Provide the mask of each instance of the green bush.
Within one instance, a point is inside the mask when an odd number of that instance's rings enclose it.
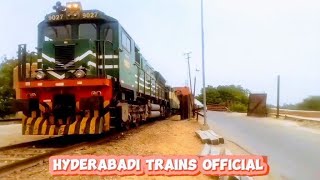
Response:
[[[249,99],[249,90],[242,88],[244,87],[232,85],[227,85],[214,87],[209,85],[206,89],[206,103],[209,105],[218,104],[227,106],[231,111],[240,112],[246,112],[247,110],[248,103]],[[196,97],[200,102],[203,102],[202,93],[200,95]],[[201,92],[203,92],[202,89]]]
[[[240,112],[244,113],[247,112],[247,105],[238,103],[236,104],[234,104],[230,106],[230,110],[234,112]]]

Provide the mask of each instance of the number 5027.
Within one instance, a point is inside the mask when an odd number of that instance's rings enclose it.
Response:
[[[98,14],[97,12],[90,12],[86,13],[83,13],[82,16],[84,18],[95,18],[99,15]]]
[[[63,14],[60,14],[56,15],[49,15],[48,18],[50,21],[53,20],[62,20],[64,15]]]

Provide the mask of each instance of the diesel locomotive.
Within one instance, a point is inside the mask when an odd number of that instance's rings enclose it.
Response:
[[[179,109],[179,102],[172,88],[166,85],[166,81],[160,73],[154,70],[142,55],[139,47],[117,20],[98,10],[83,10],[80,2],[68,2],[65,7],[59,2],[52,8],[56,11],[46,15],[44,20],[38,24],[37,63],[27,62],[26,54],[26,45],[19,45],[18,52],[19,63],[14,72],[17,80],[15,84],[16,96],[16,109],[23,112],[25,116],[22,120],[22,135],[60,135],[83,134],[98,134],[108,131],[112,128],[127,129],[153,118],[166,118],[175,110]]]

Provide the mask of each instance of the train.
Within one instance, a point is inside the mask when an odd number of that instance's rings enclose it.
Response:
[[[63,135],[86,134],[102,134],[113,128],[120,129],[128,129],[133,126],[137,126],[151,119],[168,117],[179,109],[179,101],[173,89],[167,85],[165,78],[149,64],[142,54],[139,47],[119,22],[115,19],[98,10],[83,10],[80,2],[67,2],[65,6],[59,2],[52,8],[56,11],[46,15],[44,20],[38,24],[38,34],[37,57],[36,62],[27,62],[27,53],[25,43],[18,46],[18,57],[19,63],[14,71],[16,96],[15,107],[16,111],[22,111],[24,116],[22,120],[22,135]]]

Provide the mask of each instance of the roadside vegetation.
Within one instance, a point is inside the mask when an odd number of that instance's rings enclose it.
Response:
[[[229,110],[236,112],[247,112],[250,91],[246,89],[241,86],[230,85],[213,87],[209,85],[206,89],[207,106],[208,105],[223,105],[229,108]],[[316,111],[320,111],[320,96],[311,96],[307,98],[305,98],[302,102],[295,104],[285,104],[279,108],[282,108],[280,109],[302,110]],[[201,102],[203,102],[203,97],[202,93],[199,95],[195,97]],[[268,105],[268,108],[276,108],[276,106],[272,105]],[[203,92],[202,89],[201,92]]]
[[[13,88],[13,70],[18,64],[18,60],[15,58],[7,58],[6,56],[2,56],[1,58],[0,69],[0,118],[5,118],[5,117],[13,114],[12,109],[13,103],[14,98],[15,100],[15,92]],[[33,63],[35,61],[35,57],[28,53],[27,56],[27,62],[31,62],[30,61],[31,56],[32,58]]]
[[[12,114],[11,108],[12,110],[13,101],[15,97],[15,92],[13,89],[13,69],[18,63],[16,59],[12,58],[13,59],[8,59],[4,58],[0,65],[0,118],[3,118],[8,115]]]
[[[284,104],[281,108],[285,109],[300,110],[318,111],[320,111],[320,96],[311,96],[305,99],[301,102],[296,104]]]
[[[249,97],[249,90],[245,89],[241,86],[230,85],[213,87],[209,85],[206,89],[206,101],[208,105],[223,105],[229,108],[229,110],[236,112],[247,112]],[[202,93],[196,97],[199,101],[203,102],[203,97]],[[202,89],[201,92],[203,92]]]

